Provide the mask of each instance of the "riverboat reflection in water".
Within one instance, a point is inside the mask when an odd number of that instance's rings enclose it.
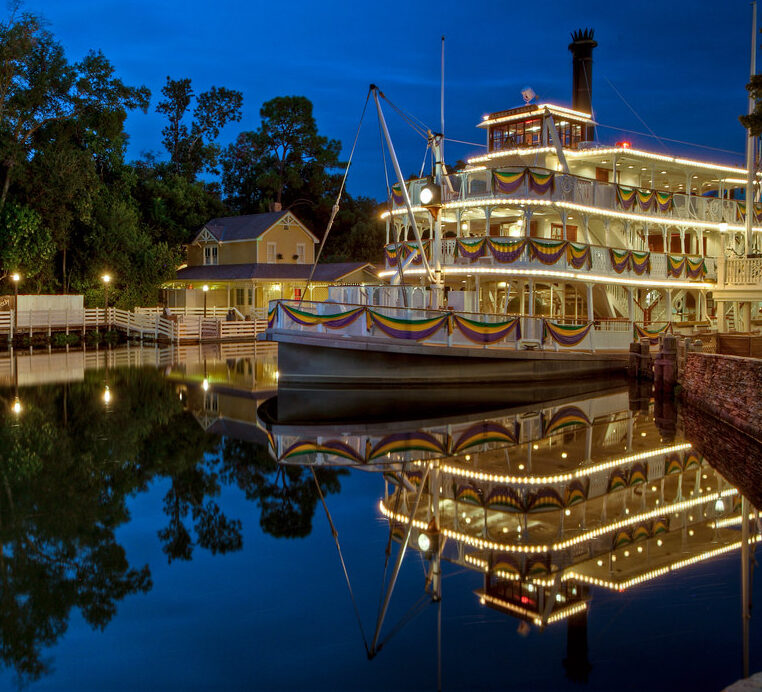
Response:
[[[225,347],[0,355],[0,534],[3,549],[0,630],[3,687],[16,675],[25,683],[69,689],[101,689],[118,679],[131,689],[184,689],[188,687],[387,689],[436,687],[437,617],[441,618],[441,684],[446,689],[495,687],[559,689],[586,678],[591,689],[672,689],[683,686],[718,689],[741,676],[741,629],[738,625],[741,492],[758,504],[759,480],[739,472],[740,459],[761,458],[757,444],[639,392],[606,383],[578,383],[522,404],[494,389],[448,400],[433,393],[390,410],[377,401],[370,421],[344,391],[335,409],[317,392],[300,394],[311,419],[299,420],[296,397],[288,404],[289,421],[279,421],[272,397],[278,385],[274,351]],[[360,619],[375,661],[365,661],[330,530],[321,506],[321,494],[332,515]],[[750,631],[752,671],[762,669],[762,638],[754,620]],[[712,655],[693,668],[683,662],[711,645]],[[415,669],[398,664],[416,650]],[[625,665],[635,650],[640,666]],[[747,527],[756,546],[756,524]]]

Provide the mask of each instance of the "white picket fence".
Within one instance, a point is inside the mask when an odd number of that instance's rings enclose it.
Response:
[[[11,340],[16,333],[32,335],[43,333],[49,336],[54,332],[75,333],[83,334],[88,331],[115,330],[125,332],[128,337],[172,343],[203,341],[252,340],[266,329],[266,321],[262,319],[247,319],[227,320],[228,311],[219,309],[211,315],[195,314],[173,314],[166,316],[157,309],[145,308],[129,311],[112,308],[88,308],[79,310],[55,310],[19,311],[18,316],[12,311],[0,311],[0,335],[6,335]]]

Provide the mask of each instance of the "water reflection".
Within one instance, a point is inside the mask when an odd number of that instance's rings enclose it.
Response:
[[[307,426],[272,418],[280,407],[268,402],[260,411],[271,430],[271,453],[283,464],[305,464],[319,467],[346,466],[383,474],[383,494],[377,510],[388,522],[391,540],[397,543],[400,556],[408,549],[420,554],[427,566],[426,589],[435,600],[441,597],[441,560],[483,575],[483,586],[474,593],[481,604],[521,620],[520,632],[565,622],[568,628],[566,670],[572,680],[587,679],[586,612],[598,588],[619,593],[742,548],[742,496],[728,478],[742,484],[758,508],[760,486],[738,461],[752,458],[762,467],[759,443],[733,436],[715,420],[712,428],[692,410],[680,421],[673,401],[653,401],[649,389],[623,387],[580,397],[568,397],[488,412],[382,424],[328,420]],[[749,541],[754,546],[760,539],[756,512],[748,515]],[[370,652],[374,656],[386,606],[382,606]],[[386,595],[395,587],[393,573]]]
[[[38,679],[52,669],[45,652],[65,634],[74,607],[92,628],[105,629],[124,597],[152,589],[150,566],[130,563],[115,534],[130,518],[128,500],[161,480],[167,487],[162,503],[166,523],[156,533],[168,562],[191,559],[196,549],[222,555],[242,548],[241,518],[228,516],[218,499],[223,485],[237,486],[261,509],[260,522],[264,531],[282,538],[308,535],[318,496],[309,470],[279,467],[251,432],[262,434],[254,419],[258,394],[250,388],[258,381],[270,387],[273,360],[255,363],[252,358],[210,359],[208,351],[177,364],[172,353],[133,352],[104,350],[92,357],[85,353],[17,355],[4,361],[5,376],[0,392],[0,656],[23,684]],[[319,473],[322,493],[339,492],[340,469]],[[164,368],[134,366],[154,356]],[[201,386],[202,374],[212,383],[206,391]],[[230,435],[231,429],[246,433],[237,438]],[[117,367],[126,361],[134,367]]]

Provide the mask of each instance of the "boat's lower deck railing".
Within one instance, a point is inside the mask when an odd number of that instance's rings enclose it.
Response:
[[[393,341],[413,341],[433,346],[474,347],[520,350],[525,349],[596,351],[627,351],[634,337],[633,323],[626,319],[597,319],[590,321],[584,319],[566,318],[562,321],[536,316],[457,312],[446,310],[380,307],[356,304],[279,300],[271,302],[268,317],[268,328],[272,331],[300,333],[325,338],[332,337],[338,340],[352,338],[369,338]]]

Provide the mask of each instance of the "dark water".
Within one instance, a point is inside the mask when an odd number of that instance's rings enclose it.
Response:
[[[0,687],[61,690],[418,690],[499,690],[721,689],[742,676],[740,565],[740,505],[732,484],[745,454],[759,454],[750,441],[721,446],[723,477],[714,469],[705,438],[693,460],[684,431],[708,428],[696,414],[654,404],[646,394],[617,387],[532,405],[439,411],[427,395],[416,420],[343,420],[280,424],[270,403],[272,443],[282,457],[298,443],[323,444],[323,451],[290,455],[286,466],[275,463],[256,413],[274,386],[276,366],[272,355],[191,354],[175,365],[156,352],[160,366],[117,367],[120,357],[56,362],[25,358],[0,373],[0,628]],[[420,550],[415,528],[379,633],[380,650],[369,661],[362,637],[370,644],[406,523],[394,524],[395,540],[379,503],[409,515],[420,475],[442,453],[426,449],[415,432],[444,445],[452,472],[434,468],[442,488],[440,524],[453,532],[442,548],[441,587],[427,580],[433,553]],[[544,477],[678,445],[680,471],[667,474],[668,454],[647,456],[646,483],[637,483],[636,461],[595,472],[579,505],[562,495],[543,507],[530,506],[541,486],[512,485],[524,510],[486,509],[489,493],[501,484],[466,479],[465,471]],[[649,536],[616,544],[616,535],[588,536],[597,527],[640,514],[696,499],[660,533],[650,519]],[[525,544],[562,542],[582,535],[578,548],[537,554],[537,561],[467,543],[475,537],[515,545],[516,526],[523,526]],[[602,559],[606,578],[619,584],[640,576],[649,577],[622,590],[568,577],[555,592],[542,585],[556,574],[595,574],[595,559]],[[453,454],[464,433],[500,424],[516,441],[481,438]],[[762,670],[762,630],[756,613],[750,628],[751,671]],[[338,537],[351,591],[310,469],[302,464],[313,463]],[[349,470],[324,448],[338,440],[343,454],[360,456],[367,470]],[[724,492],[722,505],[700,501],[698,492]],[[416,518],[429,517],[434,500],[425,492]],[[612,488],[611,471],[626,470],[623,488]],[[671,572],[647,576],[660,565],[672,565]],[[753,579],[753,599],[762,595],[759,579]],[[713,558],[706,553],[731,545]],[[719,427],[714,437],[733,434]],[[486,572],[472,561],[485,559]]]

